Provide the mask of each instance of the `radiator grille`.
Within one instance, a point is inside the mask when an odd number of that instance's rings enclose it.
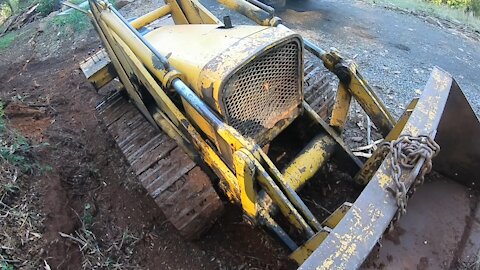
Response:
[[[297,110],[302,98],[301,95],[301,76],[299,71],[301,58],[298,42],[293,41],[272,49],[246,65],[230,78],[225,85],[224,96],[223,100],[225,107],[227,119],[227,123],[236,129],[243,135],[254,140],[265,131],[273,127],[278,121],[286,118],[292,114],[293,110]]]

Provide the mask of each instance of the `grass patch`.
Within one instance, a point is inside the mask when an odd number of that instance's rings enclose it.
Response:
[[[16,33],[12,32],[10,32],[4,35],[4,36],[0,38],[0,50],[2,50],[8,48],[12,44],[16,37],[17,36]]]
[[[92,229],[94,219],[91,213],[91,205],[88,203],[84,205],[84,214],[81,218],[77,213],[82,226],[72,234],[67,234],[59,232],[60,236],[71,241],[77,245],[82,253],[82,269],[111,269],[115,270],[128,269],[135,269],[139,267],[132,262],[132,257],[136,244],[143,239],[143,234],[135,233],[131,231],[127,228],[123,230],[115,227],[114,237],[106,241],[96,236]]]
[[[405,10],[415,12],[420,12],[436,17],[456,22],[470,26],[476,30],[480,30],[480,17],[474,16],[472,12],[466,12],[465,8],[453,8],[446,5],[440,4],[436,4],[432,2],[428,2],[420,0],[365,0],[368,2],[378,4],[389,7],[396,7]]]
[[[59,4],[58,1],[54,0],[40,0],[38,1],[39,5],[37,8],[38,12],[43,16],[46,16],[52,12],[56,9],[59,8]]]
[[[82,13],[82,12],[75,10],[68,14],[54,17],[51,22],[53,25],[58,26],[62,28],[66,28],[66,27],[70,28],[75,32],[82,32],[90,28],[91,24],[87,15]]]

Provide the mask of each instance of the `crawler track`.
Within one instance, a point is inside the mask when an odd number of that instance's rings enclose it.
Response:
[[[208,176],[191,160],[175,142],[160,130],[150,124],[137,109],[137,108],[122,95],[117,93],[103,102],[97,109],[104,123],[124,155],[132,170],[136,174],[139,181],[163,212],[167,218],[187,240],[196,238],[216,220],[223,210],[223,204],[213,188]]]

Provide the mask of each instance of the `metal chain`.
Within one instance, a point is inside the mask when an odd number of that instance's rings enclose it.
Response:
[[[401,135],[397,140],[383,143],[380,146],[390,151],[391,155],[390,158],[392,169],[392,175],[397,189],[394,192],[398,207],[398,211],[393,220],[393,221],[397,221],[400,217],[406,213],[407,201],[409,195],[413,194],[417,186],[423,184],[425,175],[431,171],[432,167],[432,158],[436,156],[440,150],[440,146],[432,139],[428,136],[424,135],[415,136],[407,135]],[[401,179],[402,169],[413,169],[423,157],[424,162],[417,177],[411,186],[411,191],[407,190],[405,184]]]

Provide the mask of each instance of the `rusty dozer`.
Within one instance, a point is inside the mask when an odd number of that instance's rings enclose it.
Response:
[[[283,25],[271,8],[255,0],[221,0],[222,4],[248,17],[259,25],[232,25],[229,17],[219,20],[196,0],[166,0],[165,5],[133,20],[127,20],[108,2],[89,0],[91,18],[105,49],[81,63],[82,69],[97,90],[117,77],[123,88],[99,104],[97,109],[139,180],[172,223],[185,238],[196,239],[222,214],[223,206],[221,196],[241,207],[246,222],[265,229],[281,241],[291,252],[290,257],[300,265],[300,269],[352,269],[359,268],[386,232],[408,212],[416,212],[406,204],[432,169],[438,178],[447,178],[474,189],[480,185],[480,123],[452,75],[438,68],[434,68],[420,98],[413,100],[397,121],[359,72],[354,62],[343,59],[337,51],[327,52]],[[383,141],[368,159],[357,158],[342,137],[353,99],[357,101],[371,120]],[[340,193],[316,192],[318,186],[332,178],[345,187]],[[428,216],[444,217],[442,211],[432,210]],[[331,82],[336,75],[338,86],[335,90]],[[320,214],[315,204],[328,209]],[[171,17],[174,23],[157,23]],[[417,222],[427,222],[419,214]],[[468,239],[469,233],[460,236]]]

